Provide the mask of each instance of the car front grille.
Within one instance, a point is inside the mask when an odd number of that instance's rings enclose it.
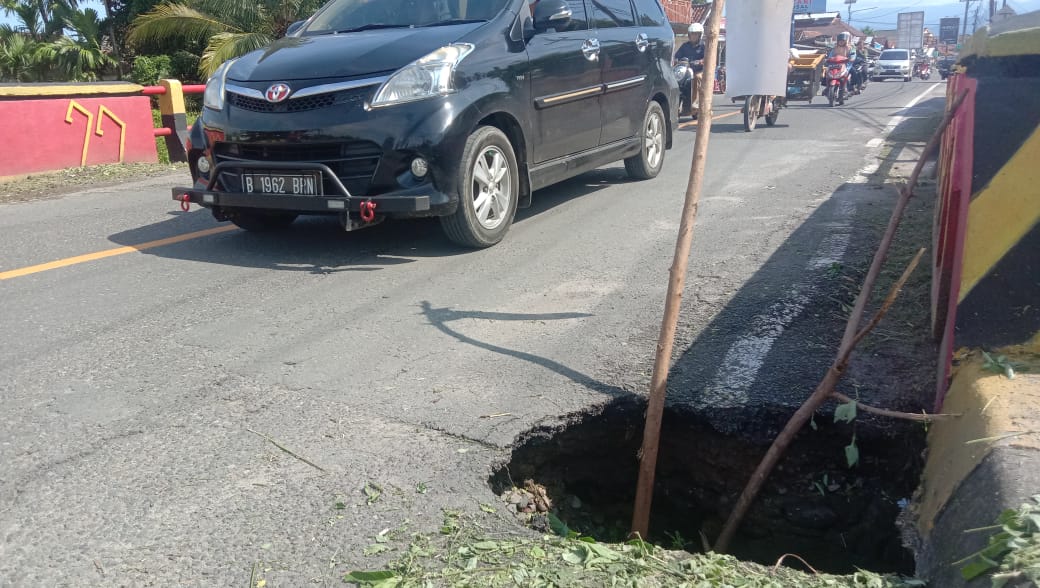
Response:
[[[269,144],[217,143],[213,149],[216,163],[233,163],[233,167],[223,169],[220,179],[221,187],[230,192],[241,191],[240,174],[245,170],[264,168],[250,164],[269,162],[302,162],[326,164],[353,195],[366,195],[382,154],[380,147],[375,143],[364,141],[352,141],[339,143],[293,144]],[[339,191],[329,178],[324,178],[324,194],[332,196],[339,196]]]
[[[336,92],[331,92],[291,99],[278,103],[273,103],[263,99],[228,91],[228,102],[234,108],[251,112],[266,113],[293,113],[314,110],[339,105],[349,107],[361,105],[369,96],[373,89],[371,86]]]

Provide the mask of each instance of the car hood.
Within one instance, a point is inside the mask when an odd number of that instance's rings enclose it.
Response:
[[[882,66],[900,66],[909,64],[909,60],[879,60],[877,63]]]
[[[236,61],[228,71],[228,79],[236,81],[282,81],[294,79],[347,78],[396,70],[443,46],[456,41],[486,23],[468,23],[464,24],[435,27],[375,30],[352,33],[287,37],[276,41],[267,47],[247,54]]]

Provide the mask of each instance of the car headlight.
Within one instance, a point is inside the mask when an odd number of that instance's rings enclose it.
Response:
[[[219,111],[223,109],[225,98],[225,82],[227,71],[234,60],[229,60],[222,64],[207,81],[204,93],[204,106],[211,109]]]
[[[371,103],[371,107],[380,107],[449,94],[455,91],[452,75],[457,66],[475,47],[470,44],[459,43],[445,46],[406,66],[391,76],[377,91]]]

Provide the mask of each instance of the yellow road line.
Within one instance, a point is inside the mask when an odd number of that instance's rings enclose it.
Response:
[[[0,272],[0,281],[24,276],[60,268],[120,255],[149,249],[236,230],[235,225],[226,225],[139,244],[115,248],[63,259],[4,272]]]
[[[741,114],[741,110],[731,112],[711,117],[713,122],[720,119]],[[679,129],[684,129],[693,126],[697,126],[699,121],[695,120],[684,123],[679,124]]]

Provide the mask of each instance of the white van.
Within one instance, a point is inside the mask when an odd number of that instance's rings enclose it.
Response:
[[[910,82],[912,74],[910,50],[905,49],[885,49],[878,58],[876,69],[873,75],[873,81],[880,81],[885,79],[900,78],[905,82]]]

